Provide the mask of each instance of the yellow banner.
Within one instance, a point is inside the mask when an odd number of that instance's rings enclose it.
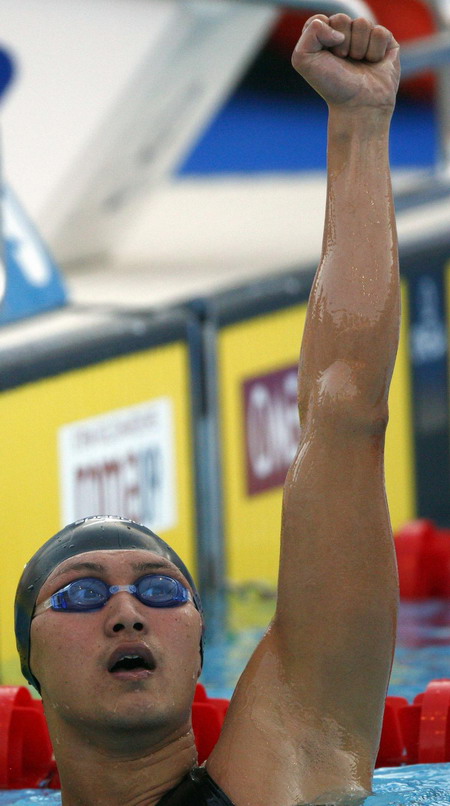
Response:
[[[41,380],[0,394],[0,415],[2,426],[2,445],[0,469],[0,494],[3,536],[2,584],[0,588],[0,641],[1,683],[23,684],[16,655],[13,627],[13,603],[17,582],[27,560],[42,543],[63,526],[65,517],[100,514],[156,517],[155,529],[175,548],[195,575],[195,524],[188,346],[180,341]],[[81,511],[80,507],[111,508],[116,500],[115,511]]]

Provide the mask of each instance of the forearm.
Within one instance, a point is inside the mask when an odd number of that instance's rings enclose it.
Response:
[[[311,294],[300,362],[299,388],[302,423],[306,425],[309,406],[326,383],[342,385],[350,377],[349,402],[360,405],[370,414],[371,407],[376,407],[381,414],[386,406],[388,389],[397,349],[399,324],[399,294],[397,241],[388,157],[390,110],[366,109],[351,110],[338,108],[330,109],[328,155],[328,192],[322,256]]]

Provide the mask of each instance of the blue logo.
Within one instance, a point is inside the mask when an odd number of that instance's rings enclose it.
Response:
[[[15,67],[14,62],[11,56],[7,51],[0,47],[0,98],[13,79],[15,72]]]
[[[3,259],[0,265],[0,325],[17,320],[64,305],[67,301],[67,292],[57,266],[11,190],[3,186],[2,197]]]

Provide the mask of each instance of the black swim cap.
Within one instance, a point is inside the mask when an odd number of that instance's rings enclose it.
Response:
[[[91,551],[104,550],[128,550],[135,549],[151,551],[171,561],[182,573],[192,590],[195,607],[202,614],[201,600],[193,580],[187,568],[181,559],[169,545],[145,526],[123,518],[108,516],[94,516],[76,522],[67,526],[47,541],[33,556],[25,567],[17,588],[15,603],[15,629],[17,646],[21,662],[22,674],[40,693],[40,685],[30,669],[30,638],[31,624],[36,602],[40,589],[53,570],[61,563],[72,556]],[[203,660],[203,646],[201,640],[200,649]]]

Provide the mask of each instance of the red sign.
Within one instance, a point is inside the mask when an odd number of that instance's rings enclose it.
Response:
[[[245,417],[246,458],[247,472],[247,492],[251,495],[282,485],[288,469],[294,458],[298,447],[300,431],[297,398],[297,365],[249,379],[243,382],[243,397]]]

